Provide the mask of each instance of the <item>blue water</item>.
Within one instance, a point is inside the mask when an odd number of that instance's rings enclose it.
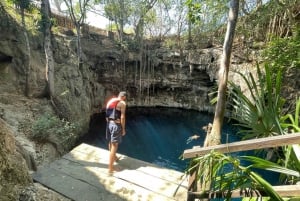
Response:
[[[194,146],[202,146],[206,135],[206,131],[202,127],[213,121],[213,117],[211,114],[190,110],[170,108],[128,108],[126,114],[126,134],[122,142],[119,146],[118,153],[124,154],[128,156],[169,168],[181,171],[185,170],[187,166],[188,160],[183,160],[179,158],[183,153],[185,149],[190,149]],[[94,138],[87,143],[106,148],[107,148],[107,144],[105,140],[105,126],[104,119],[99,118],[96,123],[97,125],[95,138]],[[237,129],[232,125],[225,121],[222,131],[222,143],[239,141],[239,139],[236,135]],[[188,143],[188,138],[194,135],[200,136],[199,138]]]

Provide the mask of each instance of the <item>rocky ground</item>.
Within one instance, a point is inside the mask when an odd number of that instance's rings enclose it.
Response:
[[[32,126],[38,117],[42,114],[48,112],[52,112],[52,110],[47,99],[42,99],[28,98],[19,93],[12,83],[4,82],[0,78],[0,132],[1,136],[0,145],[1,143],[0,152],[0,200],[4,200],[8,201],[12,200],[29,201],[66,201],[70,200],[38,183],[34,183],[31,179],[30,174],[38,168],[48,164],[60,156],[57,152],[54,146],[49,143],[37,143],[30,139]],[[25,158],[24,162],[20,163],[23,159]]]
[[[20,196],[19,201],[69,201],[71,200],[45,187],[38,183],[34,183],[33,185],[23,190]]]

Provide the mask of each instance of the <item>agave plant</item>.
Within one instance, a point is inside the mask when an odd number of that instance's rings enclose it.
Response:
[[[283,129],[287,132],[300,132],[299,122],[300,108],[300,97],[296,102],[296,106],[295,113],[294,117],[292,114],[287,114],[281,117],[281,125]]]
[[[282,165],[283,167],[294,170],[300,172],[300,145],[294,144],[296,145],[291,145],[283,147],[282,152],[283,150],[284,157],[279,160],[278,163]],[[282,174],[281,176],[280,174],[280,179],[282,182],[283,183],[291,184],[295,184],[300,181],[300,178],[293,175],[288,175]]]
[[[283,147],[283,152],[285,157],[280,160],[279,163],[283,165],[285,167],[296,170],[300,173],[300,145],[291,145]],[[281,117],[281,125],[283,129],[287,132],[292,132],[292,133],[296,132],[300,132],[299,122],[300,108],[300,97],[296,102],[296,107],[294,116],[291,114],[287,114]],[[290,183],[294,184],[299,181],[299,178],[296,178],[292,176],[288,176],[282,175],[280,179],[286,183]]]
[[[239,132],[243,134],[243,139],[250,139],[262,137],[266,137],[270,136],[283,134],[284,132],[281,127],[280,123],[280,119],[282,108],[284,101],[280,96],[281,82],[281,74],[280,70],[276,73],[276,77],[274,79],[271,73],[269,66],[265,64],[265,74],[262,73],[258,65],[257,66],[258,81],[256,81],[253,74],[251,73],[247,76],[239,72],[237,72],[242,78],[247,85],[247,89],[250,93],[250,97],[246,96],[243,92],[239,86],[229,81],[230,87],[231,85],[230,97],[232,101],[230,103],[233,109],[233,113],[232,118],[235,119],[242,128]]]
[[[247,191],[261,190],[265,192],[272,200],[277,201],[281,201],[283,200],[267,181],[254,171],[257,168],[271,171],[293,176],[293,177],[300,178],[300,175],[298,171],[293,170],[283,167],[271,162],[257,157],[251,156],[243,156],[239,158],[234,157],[217,152],[211,150],[211,152],[203,156],[198,157],[193,159],[190,164],[189,168],[187,169],[187,173],[190,174],[197,173],[197,181],[201,182],[202,184],[209,183],[209,191],[213,191],[222,192],[226,200],[230,200],[232,191],[236,189]],[[247,161],[249,165],[245,166],[241,165]],[[210,174],[207,177],[207,172],[208,168],[210,170]]]
[[[233,118],[237,120],[239,125],[243,128],[239,132],[243,134],[243,138],[249,139],[253,138],[266,137],[273,135],[278,135],[293,132],[300,132],[299,124],[300,104],[300,98],[296,102],[295,115],[288,114],[284,115],[281,113],[284,100],[280,97],[281,81],[281,72],[279,69],[277,73],[272,74],[268,65],[265,65],[265,74],[262,73],[257,65],[258,81],[256,82],[253,75],[250,73],[248,77],[246,75],[239,73],[247,85],[248,89],[250,92],[250,97],[246,96],[236,84],[230,83],[232,89],[231,91],[232,105],[235,111]],[[288,146],[281,147],[277,159],[277,163],[283,165],[284,167],[300,171],[300,156],[299,145],[290,145]],[[290,176],[282,175],[281,180],[285,183],[294,183],[298,181],[294,176]]]

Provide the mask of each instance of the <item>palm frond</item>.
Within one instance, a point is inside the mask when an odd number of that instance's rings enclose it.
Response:
[[[258,184],[263,187],[263,189],[272,199],[273,200],[279,201],[283,201],[283,197],[282,199],[279,194],[273,189],[271,184],[270,184],[260,176],[256,173],[252,171],[250,172],[249,173],[249,174],[252,180],[256,182]]]
[[[257,168],[270,171],[279,173],[293,176],[298,177],[300,178],[300,173],[297,171],[283,167],[277,164],[267,160],[253,156],[241,156],[241,158],[247,161],[252,163],[251,166],[251,168]]]
[[[293,175],[298,177],[300,175],[297,172],[280,166],[271,162],[256,157],[248,156],[243,156],[242,159],[247,161],[252,164],[246,167],[242,166],[239,159],[234,157],[217,152],[211,150],[211,152],[203,156],[195,158],[196,162],[197,160],[198,167],[192,166],[197,169],[197,177],[198,181],[204,182],[208,182],[208,178],[211,180],[209,189],[213,191],[219,191],[226,192],[225,197],[228,200],[230,200],[232,190],[245,188],[255,190],[262,190],[268,194],[273,200],[281,201],[282,199],[274,190],[271,185],[255,172],[254,173],[253,169],[258,168]],[[207,175],[207,170],[209,170],[211,174]]]
[[[248,76],[239,72],[237,72],[245,83],[247,87],[247,91],[250,91],[250,96],[246,96],[240,88],[240,87],[229,81],[231,88],[230,92],[232,101],[231,100],[231,105],[234,110],[233,114],[231,118],[236,120],[239,126],[244,128],[239,132],[244,135],[243,139],[249,139],[255,137],[266,137],[278,134],[283,134],[283,131],[281,127],[280,114],[282,109],[283,103],[282,99],[280,98],[281,80],[281,72],[278,72],[275,79],[272,78],[274,74],[272,74],[270,68],[266,64],[264,69],[265,73],[261,71],[257,64],[257,74],[258,80],[256,81],[253,74],[249,72]]]

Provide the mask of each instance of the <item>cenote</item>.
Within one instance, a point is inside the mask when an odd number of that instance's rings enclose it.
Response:
[[[207,113],[189,110],[174,108],[165,108],[161,107],[149,108],[132,108],[128,107],[126,113],[126,134],[122,142],[119,146],[118,153],[162,166],[180,171],[185,171],[188,160],[179,159],[185,149],[189,149],[195,146],[202,146],[207,132],[202,128],[213,121],[213,116]],[[91,120],[89,135],[84,141],[89,144],[107,149],[107,143],[105,139],[105,129],[106,125],[104,115],[104,113],[94,114]],[[234,142],[239,140],[236,134],[237,130],[233,125],[229,124],[225,121],[222,131],[222,143],[229,142]],[[194,135],[201,136],[197,139],[189,142],[188,138]]]
[[[134,108],[128,107],[126,111],[126,134],[122,142],[119,146],[118,153],[119,153],[164,167],[184,172],[187,168],[188,160],[181,160],[180,157],[185,149],[189,149],[195,146],[202,146],[207,132],[202,128],[213,121],[213,115],[207,113],[191,110],[172,108],[157,107],[153,108]],[[82,141],[91,145],[107,149],[107,142],[105,138],[105,127],[106,129],[105,113],[96,113],[91,118],[89,133]],[[237,134],[238,128],[230,123],[225,119],[222,129],[222,143],[229,143],[239,141],[240,139]],[[258,170],[263,177],[273,185],[279,182],[276,174]],[[230,155],[253,155],[252,151],[232,153]],[[188,143],[188,138],[194,135],[197,135],[201,137]]]

